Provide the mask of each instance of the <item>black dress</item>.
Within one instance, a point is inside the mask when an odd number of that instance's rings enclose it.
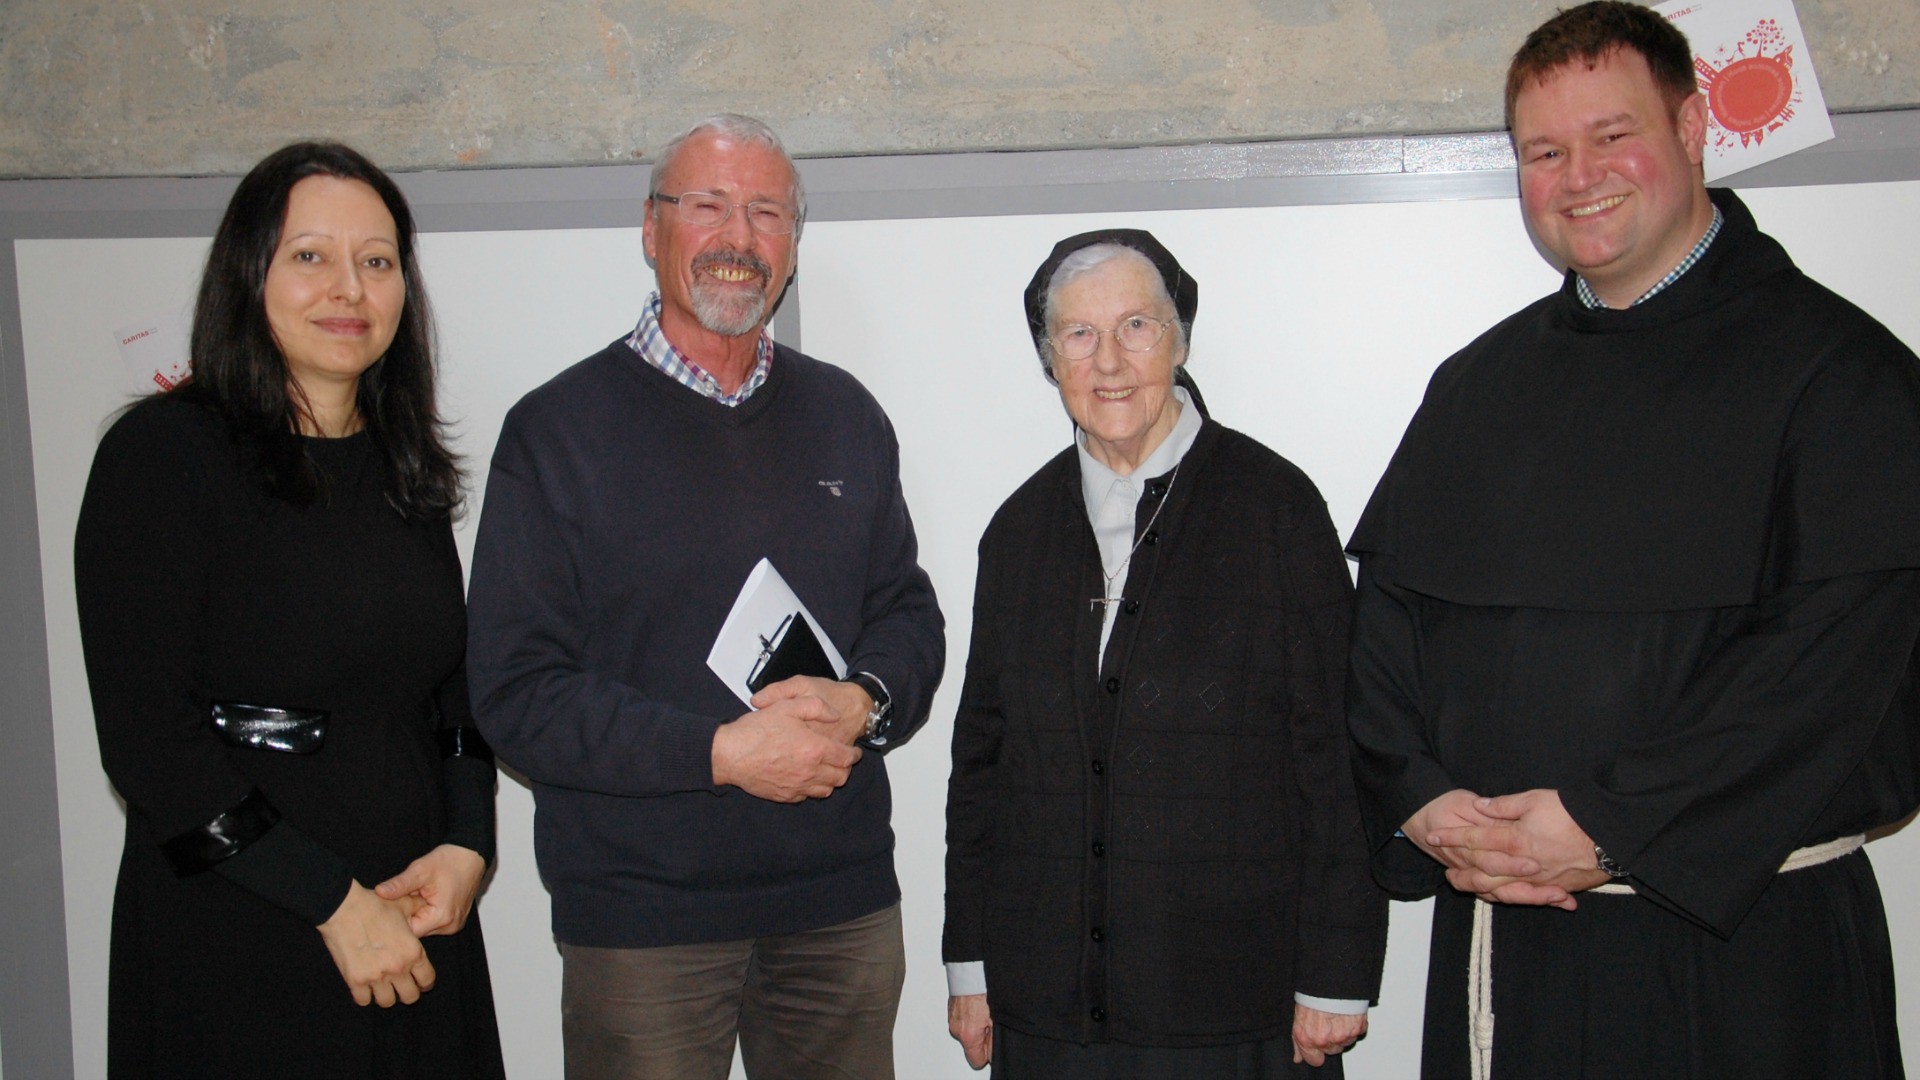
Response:
[[[211,408],[177,396],[141,403],[112,426],[96,454],[75,543],[77,599],[103,765],[127,805],[127,831],[115,894],[109,984],[108,1071],[125,1076],[466,1077],[504,1074],[478,917],[457,934],[424,939],[438,982],[415,1006],[357,1007],[316,929],[343,901],[351,879],[371,888],[444,841],[491,854],[491,769],[469,758],[444,763],[436,727],[469,725],[464,684],[464,614],[459,566],[448,521],[411,525],[386,504],[378,454],[369,436],[301,440],[324,483],[316,504],[302,508],[268,494]],[[326,711],[329,727],[320,750],[306,755],[230,746],[209,725],[213,701]],[[237,806],[256,788],[282,816],[260,839],[206,871],[178,874],[161,846]]]

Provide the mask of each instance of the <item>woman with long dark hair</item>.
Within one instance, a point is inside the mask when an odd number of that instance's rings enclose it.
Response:
[[[87,486],[74,550],[80,622],[103,763],[128,812],[116,890],[109,983],[109,1073],[114,1076],[492,1077],[503,1073],[482,937],[471,907],[493,850],[493,761],[471,726],[464,676],[464,602],[450,519],[460,499],[459,473],[435,412],[432,323],[415,256],[415,229],[403,195],[377,166],[338,143],[296,143],[266,158],[240,182],[213,242],[194,314],[190,377],[178,389],[131,407],[102,438]]]

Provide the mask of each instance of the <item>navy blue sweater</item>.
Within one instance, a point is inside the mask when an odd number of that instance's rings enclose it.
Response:
[[[827,799],[780,805],[711,782],[711,746],[715,728],[746,711],[704,661],[743,580],[761,557],[771,558],[851,665],[882,678],[908,731],[923,723],[944,662],[943,624],[900,490],[897,441],[879,404],[847,373],[778,346],[768,380],[746,403],[730,409],[677,384],[617,341],[527,395],[507,416],[492,462],[471,576],[469,666],[475,717],[501,758],[532,780],[536,799],[536,853],[560,942],[626,948],[733,939],[831,926],[878,910],[897,900],[888,783],[881,754],[866,753],[843,788]]]

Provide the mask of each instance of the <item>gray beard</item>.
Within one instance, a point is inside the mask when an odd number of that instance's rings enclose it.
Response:
[[[761,326],[769,303],[763,294],[737,295],[728,289],[703,283],[695,283],[691,291],[692,308],[697,320],[708,331],[726,337],[736,337],[755,331]]]

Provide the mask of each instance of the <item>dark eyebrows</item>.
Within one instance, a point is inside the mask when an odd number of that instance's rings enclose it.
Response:
[[[317,240],[330,241],[335,239],[334,233],[311,230],[283,236],[276,248],[284,248],[304,241]],[[399,246],[396,238],[382,235],[364,237],[361,242],[362,247],[373,244],[383,244],[397,251]]]
[[[1632,112],[1623,112],[1591,121],[1587,126],[1588,133],[1596,132],[1619,125],[1633,125],[1638,121]],[[1516,149],[1523,151],[1539,144],[1558,142],[1555,138],[1544,134],[1535,136],[1517,144]]]

